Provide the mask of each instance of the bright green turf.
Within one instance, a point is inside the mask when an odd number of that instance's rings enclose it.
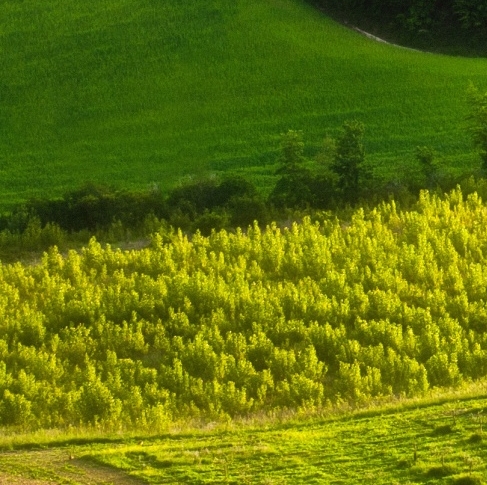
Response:
[[[0,0],[0,206],[36,195],[56,195],[89,179],[129,187],[145,187],[154,182],[166,188],[185,175],[218,170],[246,170],[264,184],[274,161],[280,133],[288,129],[303,129],[307,143],[317,148],[325,131],[334,134],[345,119],[358,118],[367,125],[366,146],[371,160],[379,165],[377,173],[385,176],[411,171],[414,146],[428,144],[443,154],[456,169],[473,164],[470,143],[464,129],[465,104],[464,95],[470,79],[482,88],[487,70],[487,60],[455,58],[419,53],[377,43],[334,23],[301,0],[110,0],[83,2],[72,0],[26,0],[19,2]]]
[[[274,426],[263,429],[250,429],[239,432],[225,432],[185,436],[170,436],[138,445],[115,447],[93,454],[98,461],[124,470],[150,484],[162,483],[195,484],[258,484],[279,485],[312,484],[357,485],[441,483],[445,484],[471,473],[473,477],[486,476],[485,458],[486,446],[479,431],[478,414],[485,411],[486,399],[473,402],[434,406],[421,410],[368,417],[352,417],[291,426]],[[451,414],[456,409],[459,415],[454,425]]]
[[[394,407],[380,407],[356,413],[333,414],[323,418],[310,418],[294,422],[284,419],[280,424],[264,419],[260,424],[228,425],[227,430],[221,423],[218,430],[198,430],[168,433],[153,437],[105,436],[72,438],[68,436],[55,439],[42,435],[30,442],[28,436],[15,439],[6,436],[0,441],[2,449],[12,450],[0,452],[0,470],[4,473],[33,478],[51,479],[57,483],[76,484],[76,480],[66,480],[66,474],[75,468],[62,464],[61,456],[70,454],[86,463],[108,465],[148,484],[251,484],[282,485],[309,484],[336,485],[461,484],[485,484],[487,475],[487,438],[485,434],[485,417],[487,401],[482,392],[478,396],[454,395],[433,401],[407,401]]]

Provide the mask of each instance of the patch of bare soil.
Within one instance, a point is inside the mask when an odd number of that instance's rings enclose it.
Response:
[[[6,474],[0,472],[0,485],[5,485],[9,484],[14,485],[44,485],[48,484],[52,485],[52,482],[48,482],[40,480],[24,478]]]
[[[99,485],[141,485],[143,482],[111,467],[99,465],[86,459],[76,457],[64,450],[42,450],[44,451],[8,452],[0,454],[0,485],[8,484],[17,485],[50,485],[54,484]]]

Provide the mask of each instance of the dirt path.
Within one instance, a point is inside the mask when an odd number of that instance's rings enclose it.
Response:
[[[382,43],[403,49],[418,52],[423,52],[416,49],[392,43],[365,31],[364,31],[357,27],[348,25],[348,27],[366,37],[377,42]]]
[[[402,49],[418,52],[424,52],[417,49],[412,48],[392,43],[386,40],[365,31],[357,27],[350,24],[346,21],[342,21],[335,18],[334,20],[340,23],[344,26],[359,33],[364,36],[368,38],[377,42],[382,43]],[[315,5],[316,8],[324,14],[328,15],[325,9],[319,6],[320,5]]]
[[[80,458],[70,455],[68,451],[63,450],[21,451],[0,453],[0,485],[50,485],[54,484],[105,485],[141,485],[143,482],[113,468],[96,464],[88,459]]]

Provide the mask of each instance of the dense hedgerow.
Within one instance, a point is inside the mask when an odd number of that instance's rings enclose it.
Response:
[[[37,265],[7,264],[0,265],[0,423],[4,426],[44,427],[101,423],[110,426],[153,425],[177,418],[234,416],[286,408],[315,408],[342,400],[361,402],[377,396],[422,394],[433,386],[451,386],[487,375],[487,208],[475,193],[464,199],[459,189],[442,198],[423,192],[415,210],[400,212],[392,202],[368,211],[359,209],[346,224],[324,213],[315,223],[308,218],[285,229],[272,224],[264,231],[256,224],[246,230],[212,232],[211,236],[155,233],[150,248],[123,251],[101,246],[94,238],[82,251],[63,255],[53,247]]]

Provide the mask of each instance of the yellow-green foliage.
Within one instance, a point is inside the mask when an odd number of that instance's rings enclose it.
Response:
[[[392,202],[370,211],[358,210],[346,224],[323,214],[322,221],[305,220],[284,229],[274,224],[263,231],[256,226],[231,233],[223,231],[204,237],[197,234],[190,239],[181,233],[169,240],[162,234],[156,234],[149,248],[131,251],[114,250],[93,241],[79,253],[72,251],[63,256],[53,247],[37,265],[0,265],[0,422],[7,426],[39,427],[94,423],[131,426],[162,425],[175,418],[201,416],[216,418],[289,407],[314,408],[341,400],[363,401],[386,394],[419,395],[432,386],[450,386],[487,375],[487,208],[475,193],[464,200],[459,189],[442,198],[423,192],[415,210],[400,213]]]

